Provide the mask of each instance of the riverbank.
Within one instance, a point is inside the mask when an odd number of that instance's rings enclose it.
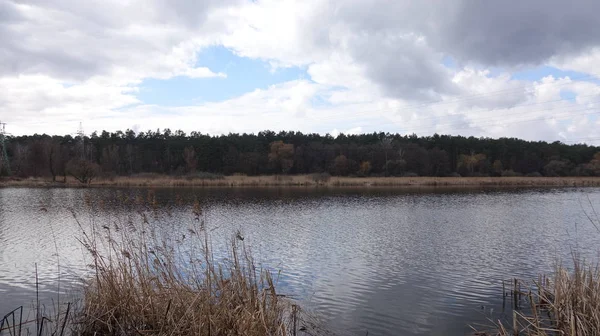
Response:
[[[511,305],[514,307],[509,321],[492,321],[496,324],[493,331],[487,332],[477,332],[472,335],[487,336],[509,336],[513,335],[534,336],[567,335],[597,335],[600,328],[600,302],[598,298],[600,294],[600,269],[592,264],[583,261],[575,256],[573,268],[569,269],[558,265],[552,274],[541,276],[536,280],[527,282],[515,279],[509,282],[510,289],[503,293],[504,299],[509,298]]]
[[[123,176],[108,178],[99,178],[92,181],[88,186],[93,187],[362,187],[366,188],[373,187],[600,187],[600,177],[367,177],[363,178],[355,177],[327,177],[316,175],[284,175],[262,176],[225,176],[195,177],[177,177],[147,174],[136,176]],[[75,179],[69,177],[66,181],[54,182],[47,178],[6,178],[0,179],[0,187],[81,187],[81,183]]]
[[[86,253],[87,272],[82,273],[76,292],[61,296],[60,287],[61,276],[57,276],[55,299],[47,306],[38,299],[31,309],[20,307],[0,317],[0,335],[31,335],[35,327],[35,335],[168,335],[177,336],[198,335],[295,336],[302,330],[312,335],[325,335],[314,316],[303,309],[292,299],[278,291],[278,276],[268,270],[257,267],[240,231],[233,232],[225,254],[213,253],[211,232],[215,229],[205,222],[199,202],[195,202],[191,212],[196,218],[183,233],[178,231],[166,232],[155,229],[163,223],[154,220],[151,214],[140,207],[138,220],[131,220],[125,225],[117,220],[113,223],[101,225],[94,221],[87,223],[81,222],[74,216],[81,231],[77,239]],[[36,263],[36,298],[39,297]]]

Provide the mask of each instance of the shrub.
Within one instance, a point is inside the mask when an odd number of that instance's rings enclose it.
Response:
[[[80,183],[85,184],[90,184],[94,178],[96,178],[101,172],[100,166],[96,163],[88,160],[82,159],[70,159],[66,165],[66,169],[67,173],[77,179]]]

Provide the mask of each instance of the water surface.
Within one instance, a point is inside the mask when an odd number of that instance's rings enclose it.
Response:
[[[516,277],[529,278],[550,270],[559,258],[568,263],[572,252],[577,251],[589,259],[596,259],[600,235],[586,217],[585,212],[591,213],[590,203],[600,210],[600,189],[520,189],[516,190],[426,189],[416,190],[362,189],[122,189],[47,189],[7,188],[0,191],[0,315],[35,299],[35,266],[37,262],[42,300],[48,304],[55,300],[59,275],[62,293],[72,292],[72,284],[85,272],[84,251],[76,239],[80,230],[76,219],[83,223],[110,223],[137,215],[127,200],[150,199],[155,203],[155,225],[184,232],[193,220],[191,203],[196,199],[200,200],[208,226],[215,229],[213,239],[217,248],[224,246],[237,229],[242,232],[257,261],[264,267],[281,271],[280,285],[282,291],[297,298],[323,318],[325,325],[342,335],[407,335],[462,335],[470,331],[469,323],[486,323],[488,317],[503,318],[502,279]]]

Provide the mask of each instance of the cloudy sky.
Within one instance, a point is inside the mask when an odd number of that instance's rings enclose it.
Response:
[[[13,134],[66,134],[76,132],[81,121],[87,134],[95,130],[118,130],[179,129],[206,133],[253,132],[267,129],[327,133],[353,133],[383,131],[428,135],[436,133],[499,137],[514,136],[531,140],[600,143],[600,79],[600,19],[600,0],[469,1],[465,0],[342,0],[0,0],[0,121],[8,123],[7,131]]]

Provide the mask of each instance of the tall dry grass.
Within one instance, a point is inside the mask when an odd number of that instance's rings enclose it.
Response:
[[[120,176],[96,179],[88,186],[97,187],[111,186],[122,187],[324,187],[465,187],[575,187],[600,186],[600,177],[343,177],[337,176],[322,178],[322,174],[302,175],[282,175],[248,176],[238,175],[217,177],[201,175],[179,177],[155,174],[142,174],[131,176]],[[0,186],[25,186],[32,187],[55,186],[82,186],[79,182],[72,178],[68,178],[66,183],[55,182],[42,178],[13,178],[0,180]]]
[[[521,285],[511,291],[518,303],[525,304],[513,310],[512,323],[506,323],[499,320],[495,322],[496,326],[494,332],[476,332],[475,335],[486,335],[509,336],[519,335],[526,336],[544,336],[557,335],[580,336],[591,336],[600,335],[600,268],[596,266],[584,266],[585,263],[576,258],[573,269],[567,269],[561,266],[557,266],[555,273],[548,277],[541,277],[536,281],[531,282],[525,291],[520,290]]]
[[[192,211],[194,222],[182,230],[162,227],[157,221],[153,221],[155,200],[149,191],[147,201],[142,199],[130,200],[133,214],[125,221],[118,219],[109,225],[98,224],[93,216],[89,222],[83,223],[72,209],[72,213],[81,230],[78,240],[87,252],[89,272],[82,275],[81,295],[75,304],[68,303],[66,310],[59,304],[42,313],[39,300],[33,309],[37,316],[24,318],[23,307],[7,314],[0,322],[0,335],[128,335],[255,335],[292,336],[303,330],[307,335],[328,335],[316,317],[298,306],[293,300],[277,291],[277,280],[269,271],[257,269],[241,232],[234,232],[224,251],[213,251],[210,231],[198,202],[194,203]],[[102,209],[103,204],[96,204],[86,197],[85,201],[92,213]]]
[[[600,265],[587,263],[577,253],[573,253],[573,266],[568,269],[558,262],[553,274],[540,276],[536,282],[524,283],[515,279],[515,284],[510,292],[512,294],[515,305],[512,318],[512,325],[507,325],[499,320],[495,322],[495,331],[490,333],[483,332],[475,334],[482,335],[515,336],[513,335],[536,336],[563,335],[568,336],[600,336]],[[596,211],[589,197],[588,202],[591,208],[591,213],[586,212],[582,204],[582,209],[590,223],[600,233],[600,217]],[[526,291],[522,291],[521,287],[526,288]],[[509,294],[503,293],[505,297]]]
[[[86,335],[270,335],[296,335],[296,329],[310,325],[292,302],[276,292],[276,283],[269,272],[256,269],[239,233],[231,241],[228,258],[216,260],[210,247],[210,239],[202,220],[175,240],[162,237],[145,219],[138,223],[128,222],[126,227],[106,226],[84,231],[81,242],[90,254],[92,274],[85,284],[82,304],[73,325],[75,334]]]

